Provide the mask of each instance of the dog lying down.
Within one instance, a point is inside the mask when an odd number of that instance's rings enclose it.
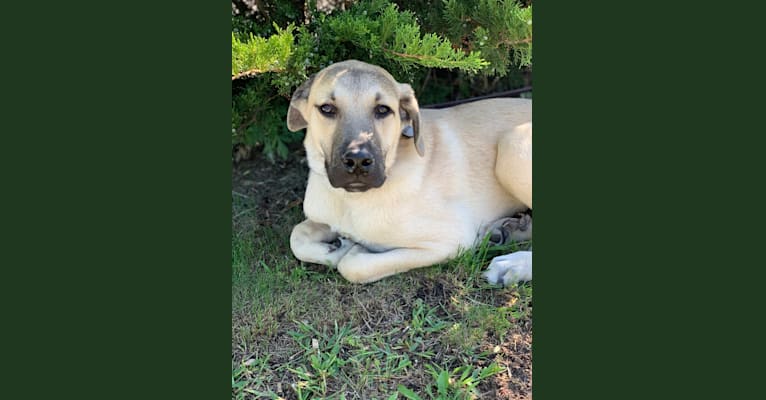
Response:
[[[440,110],[420,109],[410,84],[399,83],[383,68],[353,60],[329,65],[294,91],[287,116],[288,129],[295,131],[306,128],[304,144],[310,172],[304,202],[305,220],[294,227],[290,239],[291,249],[299,260],[335,267],[349,281],[362,283],[371,282],[402,272],[443,262],[456,256],[460,250],[476,246],[488,233],[493,244],[532,239],[532,218],[523,212],[532,208],[532,103],[526,99],[487,99]],[[517,251],[493,259],[484,275],[490,283],[507,285],[532,279],[532,251]]]

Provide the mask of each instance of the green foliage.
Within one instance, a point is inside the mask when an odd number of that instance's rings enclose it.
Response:
[[[294,387],[299,399],[326,398],[328,393],[327,379],[337,374],[339,369],[347,363],[340,354],[342,344],[348,341],[351,330],[348,326],[338,327],[337,320],[331,335],[326,332],[321,333],[307,323],[299,323],[299,330],[288,332],[304,351],[310,362],[310,369],[303,366],[287,369],[294,374],[301,380]],[[317,337],[322,340],[313,339]]]
[[[531,65],[531,7],[522,7],[516,0],[475,0],[467,1],[445,0],[419,0],[397,4],[388,0],[358,0],[346,11],[337,10],[327,14],[315,10],[315,1],[304,2],[282,0],[265,2],[261,13],[232,13],[232,142],[258,146],[271,158],[287,156],[290,144],[298,142],[303,134],[288,132],[285,119],[291,93],[312,74],[337,61],[356,59],[379,65],[389,71],[397,80],[411,83],[416,90],[421,104],[445,101],[524,85],[522,67]],[[299,8],[309,5],[310,11]]]
[[[396,62],[405,70],[413,65],[436,68],[458,69],[475,73],[490,64],[480,58],[480,52],[471,52],[465,53],[452,47],[452,42],[433,33],[423,35],[413,13],[399,10],[397,5],[389,3],[385,0],[372,0],[359,3],[348,12],[326,19],[328,26],[338,39],[349,42],[369,52],[370,58],[383,57]]]
[[[275,72],[264,74],[272,79],[254,79],[252,83],[239,91],[232,99],[232,143],[257,144],[263,146],[263,152],[272,158],[276,155],[282,158],[286,157],[288,153],[288,144],[299,140],[303,134],[299,132],[291,132],[286,128],[285,117],[289,101],[276,92],[271,80],[278,79]]]
[[[447,369],[432,365],[426,365],[426,369],[434,380],[434,384],[425,388],[425,393],[430,399],[441,400],[476,399],[479,395],[477,388],[478,384],[496,374],[504,370],[496,364],[493,363],[488,366],[483,368],[470,366],[463,366],[455,368],[451,371]],[[413,391],[400,384],[397,388],[398,392],[405,398],[411,400],[423,400],[423,398]]]
[[[444,338],[445,344],[459,347],[465,351],[473,351],[484,338],[488,333],[501,340],[504,339],[505,334],[511,326],[512,319],[521,315],[518,310],[511,307],[498,307],[479,305],[467,307],[464,313],[464,320],[451,326]]]
[[[416,299],[412,312],[412,318],[409,325],[410,327],[409,337],[413,339],[420,335],[429,334],[440,331],[449,325],[445,322],[436,317],[437,309],[435,308],[428,308],[422,299]]]
[[[523,7],[516,1],[480,0],[444,0],[444,10],[443,23],[448,36],[453,42],[464,43],[464,48],[480,50],[491,65],[486,73],[501,76],[506,74],[511,64],[515,64],[523,66],[532,66],[532,6]]]
[[[270,72],[270,71],[279,72],[283,71],[293,50],[294,36],[291,34],[295,27],[291,24],[284,30],[276,26],[277,34],[273,35],[267,39],[249,34],[249,41],[242,41],[232,32],[232,75],[236,77],[244,74]]]

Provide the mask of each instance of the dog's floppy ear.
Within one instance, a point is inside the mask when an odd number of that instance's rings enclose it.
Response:
[[[311,86],[312,86],[316,74],[314,74],[305,82],[296,89],[292,96],[287,115],[287,125],[289,130],[294,132],[303,129],[307,127],[307,121],[303,114],[309,95]]]
[[[420,135],[419,118],[419,106],[413,90],[409,84],[404,83],[399,85],[399,96],[400,112],[402,123],[402,134],[409,137],[413,137],[416,150],[421,157],[425,155],[425,145]]]

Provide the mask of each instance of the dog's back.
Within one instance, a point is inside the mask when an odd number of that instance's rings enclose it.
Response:
[[[480,224],[522,211],[528,207],[504,187],[495,172],[496,166],[506,164],[508,160],[498,160],[498,143],[514,140],[513,136],[519,132],[518,128],[530,123],[532,118],[532,102],[526,99],[505,98],[483,100],[444,109],[421,109],[421,125],[426,134],[424,138],[432,157],[427,179],[443,182],[444,194],[454,193],[457,198],[466,203],[466,207],[474,213],[475,223]],[[513,171],[499,171],[504,175]]]

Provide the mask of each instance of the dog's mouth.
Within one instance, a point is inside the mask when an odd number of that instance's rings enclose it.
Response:
[[[328,178],[331,187],[344,189],[346,192],[355,193],[364,192],[382,186],[386,179],[385,173],[383,168],[378,168],[373,171],[361,173],[350,173],[341,165],[334,164],[335,166],[326,165]]]
[[[360,182],[352,182],[347,185],[344,189],[350,192],[362,192],[367,190],[368,189],[368,185],[364,183]]]
[[[372,188],[374,188],[373,187],[366,183],[357,181],[355,182],[351,182],[341,187],[348,192],[356,193],[357,192],[364,192]],[[375,187],[379,187],[381,185],[376,185],[378,186],[373,186]]]
[[[331,185],[337,188],[341,188],[348,192],[353,193],[365,192],[371,189],[381,187],[385,180],[385,176],[381,179],[377,179],[371,182],[367,182],[359,180],[355,180],[348,182],[343,182],[342,184],[336,185],[331,181]]]

